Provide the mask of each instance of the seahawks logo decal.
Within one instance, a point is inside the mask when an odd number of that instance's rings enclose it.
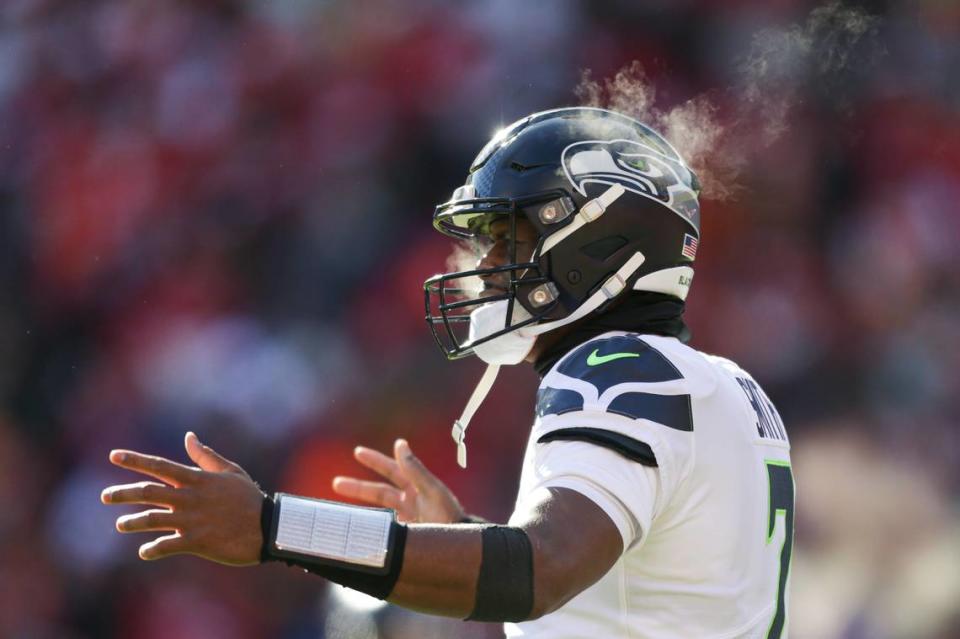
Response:
[[[649,146],[631,140],[620,139],[609,141],[595,140],[575,142],[564,149],[561,160],[566,176],[575,189],[586,198],[585,184],[596,183],[608,185],[619,184],[628,190],[663,203],[699,227],[699,209],[696,192],[691,188],[691,172],[680,162],[666,156]]]

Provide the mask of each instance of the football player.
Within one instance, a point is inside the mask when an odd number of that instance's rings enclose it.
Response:
[[[500,366],[531,362],[541,377],[515,510],[508,523],[499,526],[465,515],[454,495],[416,459],[405,441],[398,440],[393,457],[360,447],[357,459],[385,476],[389,484],[337,477],[336,490],[388,508],[373,509],[282,494],[264,495],[243,470],[188,434],[184,445],[195,467],[122,449],[110,452],[112,463],[162,480],[106,488],[104,503],[138,503],[163,506],[117,519],[120,532],[172,531],[140,547],[144,560],[185,552],[236,566],[278,559],[396,604],[433,614],[504,623],[509,637],[785,637],[794,513],[794,490],[787,435],[777,411],[754,379],[733,362],[692,349],[682,317],[701,231],[697,178],[673,147],[654,130],[630,118],[602,109],[568,108],[533,114],[504,129],[476,156],[465,184],[434,212],[434,227],[447,235],[485,243],[476,269],[434,276],[425,285],[426,315],[437,342],[451,359],[475,354],[489,365],[453,430],[459,464],[465,465],[468,422],[494,382]]]

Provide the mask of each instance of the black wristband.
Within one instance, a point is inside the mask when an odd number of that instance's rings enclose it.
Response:
[[[260,555],[261,564],[268,561],[275,561],[276,559],[270,556],[268,551],[270,542],[271,525],[275,504],[273,497],[265,493],[263,497],[260,520],[260,524],[262,536],[262,543]]]
[[[362,592],[378,599],[385,600],[390,596],[397,581],[402,567],[403,556],[407,535],[407,526],[395,522],[396,529],[394,546],[389,567],[389,572],[383,575],[378,575],[347,568],[292,562],[288,565],[298,565],[306,570],[343,586]]]
[[[493,523],[484,518],[476,515],[466,514],[460,519],[459,523],[466,524],[486,524]]]
[[[406,525],[393,522],[391,529],[392,546],[388,558],[388,564],[385,574],[373,574],[362,568],[355,569],[348,566],[334,566],[324,562],[315,562],[308,559],[276,555],[272,552],[274,512],[277,506],[275,498],[265,494],[261,514],[261,527],[264,542],[261,551],[261,561],[281,561],[290,566],[297,566],[307,571],[349,588],[360,591],[379,599],[386,599],[391,593],[398,579],[402,567],[407,533]]]

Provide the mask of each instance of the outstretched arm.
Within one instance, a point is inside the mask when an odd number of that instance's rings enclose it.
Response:
[[[119,466],[154,477],[165,483],[150,482],[108,487],[101,497],[107,504],[138,503],[164,507],[118,518],[117,527],[121,532],[172,532],[140,547],[142,559],[157,559],[184,552],[229,565],[250,565],[258,563],[263,542],[260,517],[264,494],[241,468],[200,443],[192,433],[187,435],[184,446],[197,468],[130,451],[113,451],[109,459]],[[613,564],[622,552],[622,541],[616,526],[594,502],[569,489],[544,489],[523,513],[516,513],[510,533],[526,535],[530,542],[532,570],[532,606],[524,618],[533,618],[552,611],[600,578]],[[402,606],[429,613],[463,618],[476,612],[479,583],[481,599],[493,588],[508,562],[491,565],[484,539],[490,532],[489,527],[472,525],[431,526],[410,524],[399,576],[388,599]]]

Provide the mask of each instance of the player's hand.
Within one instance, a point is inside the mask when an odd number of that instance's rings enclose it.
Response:
[[[445,484],[430,472],[414,454],[405,440],[400,439],[395,442],[393,458],[375,450],[359,446],[353,451],[357,461],[387,479],[389,483],[363,480],[339,476],[333,479],[333,489],[342,496],[367,502],[378,506],[395,509],[400,521],[408,523],[454,523],[462,521],[465,514],[458,500]]]
[[[187,433],[185,440],[186,453],[197,466],[188,466],[162,458],[125,450],[112,450],[108,458],[115,465],[150,476],[164,482],[143,481],[131,484],[111,486],[102,491],[101,500],[106,504],[146,504],[160,507],[118,517],[116,525],[118,532],[169,532],[139,547],[139,556],[144,560],[154,560],[177,554],[192,554],[227,565],[243,566],[259,563],[262,543],[260,516],[264,493],[240,466],[222,457],[211,448],[201,444],[194,433]]]

